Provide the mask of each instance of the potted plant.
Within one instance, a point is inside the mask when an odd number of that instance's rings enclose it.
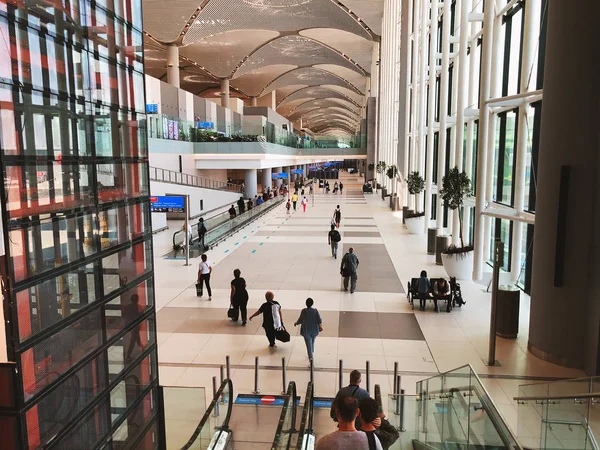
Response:
[[[386,161],[379,161],[376,166],[376,172],[381,175],[385,172],[387,165],[385,162]],[[381,189],[382,186],[381,185],[378,181],[377,183],[377,189]]]
[[[471,182],[466,173],[460,172],[456,166],[450,170],[443,178],[442,184],[442,188],[439,193],[445,205],[459,215],[459,227],[460,247],[453,245],[449,247],[446,251],[442,253],[442,259],[443,265],[449,277],[455,277],[458,279],[471,279],[473,267],[473,247],[464,245],[462,234],[463,226],[462,210],[464,205],[464,197],[471,194]]]
[[[407,179],[407,188],[410,194],[415,196],[415,210],[413,211],[407,210],[404,218],[406,226],[410,234],[414,234],[419,235],[424,233],[425,225],[425,212],[420,212],[418,208],[417,195],[424,191],[425,186],[425,182],[418,172],[411,172]]]

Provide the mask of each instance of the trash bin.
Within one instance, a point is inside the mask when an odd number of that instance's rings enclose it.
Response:
[[[430,228],[428,229],[427,238],[427,254],[430,255],[435,255],[436,253],[436,246],[437,228]]]
[[[387,188],[383,187],[381,188],[382,200],[385,200],[385,198],[388,194],[387,193]]]
[[[499,287],[497,300],[496,331],[497,336],[508,339],[513,339],[517,338],[519,329],[520,293],[520,289],[515,286],[503,286],[505,285]]]
[[[435,250],[436,258],[436,265],[443,265],[441,254],[446,250],[451,243],[451,236],[442,235],[436,237],[436,246]]]
[[[400,208],[400,204],[399,199],[397,194],[394,194],[390,196],[390,207],[392,210],[393,211],[398,211]]]

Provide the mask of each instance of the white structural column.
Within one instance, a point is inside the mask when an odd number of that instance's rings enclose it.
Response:
[[[262,171],[262,185],[263,189],[272,187],[272,169],[270,168],[263,168]]]
[[[522,59],[522,66],[520,84],[520,93],[524,93],[535,89],[535,76],[529,77],[534,60],[539,31],[540,3],[535,1],[529,1],[525,3],[524,20]],[[529,193],[525,193],[528,140],[528,123],[527,118],[530,108],[529,104],[524,104],[519,107],[518,114],[518,140],[516,147],[515,168],[514,207],[517,213],[523,212],[525,196]],[[514,221],[513,226],[511,269],[510,277],[513,284],[518,281],[521,271],[521,263],[522,243],[525,224],[519,221]]]
[[[447,137],[447,127],[449,88],[449,59],[450,47],[451,25],[450,14],[451,16],[451,0],[445,0],[443,3],[442,42],[442,55],[440,93],[440,125],[438,155],[438,193],[442,187],[442,181],[445,174]],[[436,226],[439,235],[443,227],[443,202],[440,195],[437,196],[437,209]]]
[[[255,195],[257,195],[257,169],[245,169],[245,180],[246,198],[254,198]]]
[[[283,179],[278,178],[275,182],[276,185],[279,189],[283,184]],[[275,170],[278,173],[282,173],[283,171],[283,167],[276,167]]]
[[[418,32],[420,19],[419,14],[419,8],[420,0],[413,0],[411,9],[409,12],[409,22],[412,22],[411,36],[412,38],[412,45],[411,50],[412,64],[406,67],[412,67],[411,84],[410,109],[411,107],[409,121],[410,125],[410,145],[409,164],[404,163],[407,167],[406,176],[411,172],[416,171],[418,166],[418,132],[419,102],[420,98],[418,94],[419,88],[419,70],[420,66],[419,41],[419,34]],[[416,206],[414,196],[409,196],[409,208],[415,210]],[[409,192],[405,190],[407,197]],[[414,17],[411,21],[410,17]],[[402,27],[405,25],[403,21]]]
[[[229,79],[227,78],[222,78],[221,81],[221,106],[226,107],[224,108],[229,108],[230,90],[230,86]]]
[[[432,206],[433,200],[432,195],[434,158],[435,110],[436,67],[437,63],[436,53],[437,49],[438,31],[437,22],[438,0],[431,0],[431,13],[430,30],[429,53],[429,64],[428,87],[429,92],[428,99],[428,115],[427,124],[428,122],[427,132],[428,136],[427,141],[427,156],[425,180],[426,180],[425,196],[425,233],[430,226],[430,222],[432,213]]]
[[[479,72],[475,70],[477,65],[474,63],[475,55],[475,51],[472,51],[469,66],[468,108],[472,108],[475,104],[478,97],[478,92],[476,88],[479,84]],[[475,122],[473,117],[469,117],[467,122],[466,141],[467,142],[466,155],[465,170],[470,180],[473,180],[473,166],[472,162],[473,158],[474,126]],[[466,230],[471,222],[472,207],[464,207],[463,223],[467,225]],[[472,23],[467,30],[469,31],[469,40],[473,35],[476,28],[475,22]],[[468,232],[464,237],[466,243],[468,239],[469,245],[472,245]],[[477,41],[470,42],[473,49],[475,49]],[[469,6],[469,11],[472,9]]]
[[[493,99],[501,96],[502,80],[502,65],[503,61],[502,57],[503,39],[501,38],[502,20],[502,16],[496,15],[493,27],[493,43],[491,71],[491,82],[489,98]],[[496,142],[497,115],[490,110],[490,119],[488,133],[485,139],[487,139],[487,155],[485,201],[489,206],[494,200],[494,172],[496,169],[494,157]],[[486,258],[491,259],[492,251],[492,239],[491,235],[493,218],[484,216],[484,244],[483,249],[484,263]]]
[[[490,79],[492,67],[492,56],[495,15],[494,0],[485,0],[484,7],[483,40],[482,45],[480,95],[480,109],[477,154],[477,180],[475,218],[474,255],[474,270],[473,277],[476,281],[483,277],[484,253],[484,217],[482,213],[485,207],[486,173],[488,154],[488,142],[487,138],[489,125],[490,111],[487,103],[490,97]]]
[[[464,131],[465,115],[469,86],[469,67],[468,60],[469,24],[468,17],[471,6],[471,0],[460,0],[460,14],[459,45],[457,58],[455,58],[455,69],[458,62],[458,67],[456,103],[457,113],[456,117],[455,146],[455,162],[459,170],[463,170],[463,144],[465,135]],[[453,244],[458,245],[461,237],[459,233],[460,226],[459,222],[461,211],[457,211],[454,216],[452,228]]]
[[[411,131],[410,126],[412,109],[411,94],[411,77],[415,74],[410,72],[410,58],[415,58],[411,51],[411,15],[412,5],[414,0],[401,0],[400,23],[400,67],[398,101],[399,105],[398,120],[398,154],[397,158],[399,171],[404,179],[410,171],[409,163],[410,164],[414,143],[409,137]],[[402,201],[404,205],[411,206],[412,199],[405,195]]]
[[[179,60],[179,47],[175,45],[168,45],[167,48],[167,83],[178,88],[180,87]]]
[[[427,59],[427,31],[429,4],[429,0],[421,0],[420,9],[421,7],[420,30],[419,45],[416,50],[419,55],[419,72],[420,76],[419,81],[419,104],[417,122],[418,120],[418,135],[417,144],[418,162],[416,170],[424,177],[425,167],[426,143],[425,136],[425,130],[427,111],[427,66],[429,62]],[[415,212],[422,212],[423,204],[423,193],[420,193],[415,200]],[[428,221],[425,219],[425,226],[428,227]],[[415,14],[419,13],[415,8]]]
[[[378,160],[385,161],[387,165],[397,165],[397,155],[398,149],[393,145],[398,133],[398,113],[395,102],[398,96],[398,83],[396,66],[398,62],[398,20],[400,12],[400,0],[384,0],[383,32],[381,48],[381,79],[379,95],[380,107],[379,134],[379,153]],[[395,191],[396,183],[391,184],[389,179],[384,173],[381,177],[383,185]]]

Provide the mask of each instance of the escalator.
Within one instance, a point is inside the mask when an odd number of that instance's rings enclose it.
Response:
[[[181,447],[169,443],[169,436],[167,431],[166,442],[166,449],[171,450],[233,450],[256,449],[290,450],[296,448],[296,442],[298,438],[298,432],[296,428],[298,401],[295,382],[289,382],[287,392],[283,397],[283,404],[280,410],[276,406],[236,404],[231,380],[225,379],[213,397],[202,418],[187,442]],[[311,418],[309,413],[312,402],[312,388],[309,383],[310,401],[305,402],[301,426],[303,431],[310,429]],[[300,448],[312,449],[315,445]]]

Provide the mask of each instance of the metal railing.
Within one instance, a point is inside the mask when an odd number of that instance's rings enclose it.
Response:
[[[277,429],[274,438],[271,448],[271,450],[290,450],[292,438],[296,432],[295,428],[297,403],[298,399],[295,382],[290,381],[287,390]]]
[[[314,389],[314,384],[310,381],[307,387],[305,399],[296,448],[296,450],[309,450],[314,448],[315,440],[315,436],[313,432]]]
[[[600,395],[598,391],[598,384],[600,377],[592,377],[526,385],[520,386],[518,396],[513,398],[517,402],[518,412],[518,425],[517,436],[528,448],[543,449],[567,447],[588,450],[598,450],[598,445],[595,434],[600,433],[600,423],[597,412]]]
[[[241,185],[234,184],[223,181],[210,179],[167,169],[153,167],[149,167],[150,176],[150,180],[154,181],[170,183],[188,186],[211,189],[222,190],[241,193]]]

